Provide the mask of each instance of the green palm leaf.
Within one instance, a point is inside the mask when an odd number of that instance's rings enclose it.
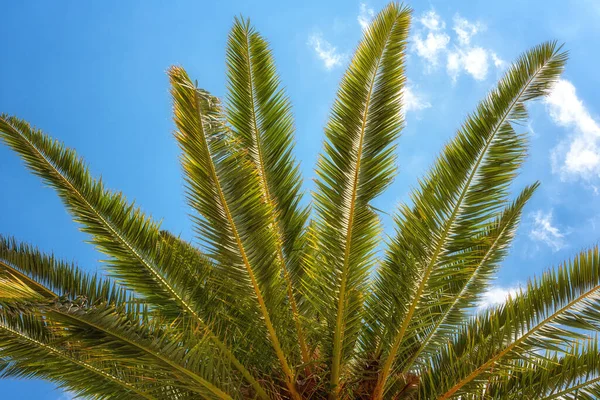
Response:
[[[283,90],[279,88],[279,80],[268,44],[247,22],[236,19],[229,37],[227,53],[229,92],[226,110],[227,119],[231,127],[232,143],[239,143],[241,150],[245,152],[258,173],[263,198],[270,205],[276,240],[277,259],[286,282],[288,298],[293,314],[303,361],[309,363],[309,356],[296,298],[300,294],[297,289],[302,275],[300,264],[300,242],[302,231],[308,215],[307,208],[301,209],[299,204],[301,197],[301,181],[298,164],[293,160],[293,120],[290,103]]]
[[[0,249],[0,265],[41,297],[29,298],[36,313],[47,321],[67,323],[61,330],[77,337],[77,342],[87,342],[96,349],[100,348],[100,343],[108,337],[103,359],[108,360],[111,356],[120,361],[124,357],[137,360],[146,359],[145,365],[153,365],[155,370],[151,375],[162,368],[163,374],[168,374],[170,369],[174,369],[201,385],[190,389],[202,393],[210,392],[220,398],[228,397],[203,376],[203,371],[191,369],[189,359],[194,352],[187,353],[188,361],[182,358],[166,357],[160,354],[184,341],[192,349],[200,343],[194,335],[181,336],[181,332],[189,332],[196,331],[191,327],[185,330],[180,324],[177,329],[162,327],[170,318],[166,319],[155,311],[148,311],[147,306],[128,295],[111,281],[82,273],[66,263],[41,253],[27,245],[19,244],[13,240],[3,240]],[[163,335],[162,341],[153,340],[148,341],[148,337]],[[55,292],[50,289],[51,286],[61,287]]]
[[[436,364],[444,364],[449,357],[455,366],[459,365],[461,360],[470,360],[451,373],[445,367],[436,370],[437,390],[440,399],[450,398],[485,381],[494,370],[496,374],[503,369],[508,361],[522,359],[534,362],[544,355],[540,351],[563,351],[577,345],[579,341],[587,339],[586,331],[592,330],[597,331],[600,327],[600,316],[598,307],[600,296],[600,256],[597,248],[583,252],[574,260],[544,274],[540,279],[530,282],[526,291],[509,300],[502,307],[485,313],[474,318],[435,361]]]
[[[84,274],[77,266],[58,259],[53,255],[46,255],[30,245],[18,242],[13,238],[6,238],[0,235],[0,269],[5,269],[11,274],[28,283],[29,286],[45,297],[52,298],[61,297],[73,300],[84,296],[89,303],[123,304],[133,300],[132,296],[126,292],[124,288],[107,279],[102,279],[97,275]]]
[[[515,132],[510,123],[520,123],[527,117],[524,102],[545,95],[562,71],[566,56],[555,43],[547,43],[531,50],[521,57],[484,101],[479,105],[476,113],[470,117],[436,163],[427,179],[420,184],[420,189],[413,194],[414,207],[403,206],[398,221],[398,234],[393,240],[377,279],[373,302],[375,311],[389,317],[381,323],[382,328],[376,359],[382,357],[382,365],[375,396],[380,399],[397,357],[401,360],[410,359],[405,353],[410,353],[414,344],[423,333],[423,321],[435,321],[451,303],[443,304],[453,293],[457,296],[462,290],[453,283],[458,279],[467,283],[473,267],[469,265],[471,260],[477,260],[469,249],[477,251],[477,235],[490,219],[494,218],[505,201],[508,187],[523,159],[525,152],[524,138]],[[459,268],[452,267],[458,262]]]
[[[431,321],[426,334],[420,341],[419,347],[413,351],[402,372],[406,374],[413,369],[413,365],[421,359],[425,361],[435,354],[438,350],[453,334],[457,326],[460,326],[468,315],[468,311],[477,305],[480,295],[488,289],[488,284],[505,254],[514,236],[523,208],[538,186],[537,184],[523,190],[519,197],[510,205],[505,208],[500,217],[493,221],[480,237],[474,262],[467,280],[463,279],[452,283],[458,287],[458,294],[447,304],[442,304],[435,318]],[[456,293],[457,289],[453,288],[452,293]],[[463,264],[458,268],[466,268]]]
[[[85,232],[92,235],[92,242],[110,257],[110,272],[137,292],[143,295],[152,304],[160,305],[162,313],[177,319],[183,311],[206,328],[208,323],[200,316],[201,306],[186,295],[199,287],[189,275],[180,273],[179,265],[171,250],[161,251],[161,247],[167,243],[160,238],[159,226],[144,216],[141,212],[125,202],[121,194],[112,193],[104,189],[103,183],[92,179],[85,164],[69,149],[40,132],[32,129],[25,123],[13,117],[1,117],[0,122],[0,133],[3,139],[20,154],[31,169],[56,189]],[[233,356],[226,346],[212,333],[208,331],[218,348],[232,358]],[[240,363],[236,361],[246,377],[254,381]],[[198,263],[195,268],[208,267]]]
[[[254,329],[255,334],[268,338],[282,371],[286,385],[292,397],[297,397],[294,373],[289,364],[288,353],[280,339],[281,333],[289,327],[290,316],[280,311],[285,300],[281,289],[285,287],[276,262],[276,246],[274,233],[269,224],[272,220],[269,205],[263,201],[257,171],[243,160],[226,141],[223,135],[224,131],[217,99],[195,87],[183,69],[173,68],[170,72],[175,109],[175,121],[178,129],[176,136],[183,151],[182,161],[188,185],[190,203],[200,216],[198,221],[202,238],[211,245],[210,253],[220,266],[219,271],[229,278],[224,286],[238,295],[244,293],[253,313],[263,320],[264,334],[258,329]]]
[[[312,300],[319,303],[317,307],[326,320],[330,334],[324,340],[324,352],[330,360],[332,395],[336,395],[340,389],[339,380],[342,373],[342,365],[352,356],[354,344],[360,325],[363,299],[367,291],[367,276],[374,263],[374,253],[380,228],[379,218],[368,205],[391,181],[395,169],[394,140],[398,137],[402,121],[400,111],[403,82],[403,58],[409,26],[410,10],[392,3],[379,14],[365,35],[343,80],[327,126],[324,153],[318,161],[316,191],[314,198],[316,211],[317,249],[322,260],[314,274],[311,284],[315,286]]]
[[[524,208],[539,184],[527,186],[511,201],[512,184],[527,154],[527,138],[512,127],[527,120],[526,102],[546,95],[562,71],[567,57],[556,43],[545,43],[523,54],[466,121],[394,219],[396,231],[380,253],[382,226],[373,202],[391,183],[396,169],[395,142],[401,132],[405,55],[411,11],[395,2],[379,13],[365,33],[343,78],[325,130],[324,150],[318,161],[312,205],[302,205],[302,182],[294,153],[294,123],[290,102],[283,89],[268,42],[243,18],[235,19],[227,44],[227,95],[224,108],[218,99],[197,86],[180,66],[169,69],[177,139],[198,247],[165,230],[121,194],[107,189],[101,179],[94,179],[77,153],[16,117],[0,116],[0,139],[22,157],[29,169],[55,190],[91,242],[104,256],[108,276],[90,274],[34,247],[0,234],[0,376],[48,379],[81,397],[115,399],[324,399],[498,399],[537,398],[556,399],[595,398],[600,396],[600,364],[597,333],[600,329],[600,252],[597,247],[531,281],[526,288],[496,308],[481,309],[477,305],[511,246]]]
[[[92,179],[86,166],[73,150],[64,148],[59,142],[53,140],[39,131],[30,128],[28,124],[13,117],[1,116],[0,121],[0,135],[8,145],[18,152],[31,170],[56,190],[76,219],[82,226],[82,230],[92,236],[92,241],[100,250],[111,258],[107,263],[112,274],[132,289],[144,296],[151,302],[160,305],[164,313],[171,313],[175,319],[183,311],[196,316],[201,307],[185,294],[190,281],[187,276],[178,275],[177,263],[166,264],[161,257],[164,253],[170,257],[170,250],[160,252],[159,226],[141,213],[133,204],[128,204],[120,193],[114,193],[105,189],[102,181]],[[209,267],[200,263],[195,268]]]
[[[109,365],[94,365],[75,353],[61,346],[61,341],[53,337],[51,331],[38,319],[28,315],[18,316],[13,316],[3,310],[0,314],[0,346],[4,352],[11,354],[10,358],[1,363],[0,376],[5,377],[36,377],[51,380],[70,390],[75,390],[77,395],[88,396],[93,395],[99,398],[113,398],[117,399],[136,398],[155,399],[155,397],[146,393],[131,376],[124,375],[125,370],[115,370]]]
[[[598,347],[598,338],[594,335],[587,340],[577,343],[562,354],[550,352],[534,362],[518,361],[506,377],[496,378],[486,389],[486,395],[490,398],[515,399],[520,398],[559,399],[582,398],[595,398],[598,394],[598,387],[600,367],[600,353]]]

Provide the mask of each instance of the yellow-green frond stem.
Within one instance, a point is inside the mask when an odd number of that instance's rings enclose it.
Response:
[[[376,18],[365,34],[342,81],[329,121],[325,129],[326,139],[323,153],[318,162],[314,205],[317,213],[316,220],[318,249],[322,250],[323,265],[316,272],[315,287],[311,296],[319,311],[326,318],[331,334],[323,343],[330,367],[331,398],[336,398],[341,391],[340,379],[345,362],[354,353],[354,344],[360,328],[363,302],[367,289],[367,277],[373,265],[377,236],[381,231],[379,219],[370,206],[370,202],[391,182],[395,168],[394,145],[403,124],[400,109],[404,75],[404,55],[410,20],[410,10],[398,4],[389,4]]]
[[[425,337],[421,339],[421,344],[406,363],[404,363],[403,374],[409,373],[414,366],[414,362],[426,351],[434,352],[441,341],[447,340],[447,337],[454,333],[455,327],[464,321],[466,311],[475,306],[479,298],[478,294],[485,291],[490,277],[496,270],[498,262],[503,256],[515,233],[523,208],[540,184],[535,184],[525,188],[514,202],[505,209],[497,220],[492,223],[490,228],[481,238],[481,244],[479,250],[482,254],[476,258],[477,263],[467,280],[462,284],[462,288],[450,305],[446,308]],[[448,328],[444,327],[448,323]]]
[[[383,339],[390,341],[383,346],[383,361],[374,395],[374,399],[381,399],[398,354],[411,348],[411,342],[417,340],[423,321],[438,317],[438,304],[448,297],[447,285],[452,284],[448,267],[462,255],[451,250],[455,247],[463,247],[480,227],[495,216],[498,209],[504,203],[509,185],[525,156],[525,141],[521,135],[516,134],[510,123],[521,122],[527,117],[524,102],[546,95],[562,71],[567,57],[555,43],[546,43],[527,52],[510,68],[498,85],[478,107],[477,112],[469,118],[438,160],[428,178],[420,184],[421,189],[413,195],[413,208],[403,207],[398,222],[398,233],[391,246],[378,278],[374,299],[377,304],[373,308],[384,307],[403,314],[386,323]],[[453,270],[459,279],[469,268]],[[404,286],[399,297],[390,292]],[[421,245],[432,239],[434,245],[428,246]],[[433,301],[436,296],[440,296],[439,302]],[[398,267],[406,270],[397,273]]]
[[[0,246],[0,265],[16,277],[28,288],[31,293],[40,295],[37,300],[40,304],[36,306],[38,312],[61,317],[68,320],[75,320],[100,332],[104,332],[137,348],[175,369],[196,381],[220,398],[230,398],[226,394],[209,382],[183,367],[160,355],[160,351],[153,350],[143,345],[141,341],[131,340],[124,332],[118,333],[116,329],[111,330],[108,325],[93,323],[89,319],[76,318],[72,304],[66,307],[55,307],[49,302],[47,306],[43,306],[42,300],[63,302],[63,297],[56,294],[46,286],[24,272],[27,271],[40,279],[39,274],[34,273],[41,266],[48,273],[52,274],[51,270],[58,271],[69,281],[68,273],[73,269],[65,268],[66,264],[57,261],[52,257],[48,257],[25,245],[19,245],[12,241],[7,241],[8,247]],[[71,293],[72,299],[78,299],[82,297],[91,302],[94,307],[121,307],[121,304],[113,302],[119,299],[112,296],[101,297],[108,285],[108,281],[96,283],[95,279],[84,279],[85,275],[78,275],[81,279],[70,281],[79,283],[78,292]],[[122,311],[130,307],[127,303],[131,300],[124,299],[126,302]],[[86,282],[90,283],[87,288],[80,285]],[[52,284],[52,279],[45,281]]]
[[[226,109],[226,115],[231,128],[232,140],[238,144],[257,170],[264,199],[269,206],[277,249],[277,259],[287,286],[287,293],[297,333],[303,363],[309,363],[309,353],[296,299],[300,294],[296,288],[298,282],[300,269],[299,265],[298,243],[307,215],[307,210],[299,207],[301,181],[297,162],[292,157],[294,129],[290,103],[280,85],[272,55],[267,42],[250,26],[249,22],[236,19],[230,33],[227,50],[228,82],[228,93]]]
[[[537,362],[538,358],[544,359],[542,351],[564,352],[588,338],[586,331],[598,331],[600,318],[596,305],[600,297],[600,254],[597,247],[581,253],[578,257],[556,269],[548,271],[539,279],[529,283],[526,291],[516,295],[500,307],[475,317],[440,355],[436,362],[436,372],[432,372],[427,378],[441,379],[437,388],[431,388],[439,399],[449,399],[486,380],[494,370],[502,371],[509,360],[522,359]],[[463,366],[449,373],[446,367],[440,369],[441,363],[447,364],[448,356]]]
[[[219,112],[215,99],[195,87],[182,68],[172,68],[170,74],[175,105],[175,119],[178,129],[176,136],[184,152],[182,160],[190,188],[190,201],[192,205],[204,219],[205,233],[220,239],[214,243],[216,257],[222,257],[231,262],[224,273],[239,274],[240,283],[246,283],[245,291],[250,290],[260,313],[270,341],[284,375],[286,386],[293,398],[299,398],[295,383],[295,375],[288,363],[270,313],[281,304],[281,294],[276,291],[283,286],[272,257],[268,253],[261,257],[261,251],[273,248],[273,237],[258,227],[257,223],[271,221],[266,212],[264,204],[256,190],[256,186],[252,188],[256,174],[247,172],[247,167],[236,158],[235,163],[227,164],[228,149],[222,147],[216,150],[215,146],[223,146],[219,137]],[[244,194],[245,198],[231,199],[226,194],[214,159],[221,160],[220,166],[226,165],[236,169],[221,169],[222,174],[236,174],[235,178],[230,175],[231,179],[243,179],[250,185]],[[254,247],[252,263],[239,230],[240,219],[249,215],[253,215],[253,237],[246,237]],[[235,219],[230,206],[232,202],[241,215],[239,219]],[[265,235],[260,243],[261,233]],[[235,203],[237,199],[243,203]]]
[[[30,169],[55,188],[84,231],[92,235],[93,241],[102,251],[112,257],[107,264],[110,268],[110,272],[153,304],[160,307],[163,314],[178,318],[182,311],[203,327],[228,358],[235,359],[231,352],[208,327],[199,313],[201,306],[195,303],[195,299],[188,297],[188,286],[198,287],[190,276],[181,275],[178,260],[171,257],[161,241],[159,226],[125,201],[122,195],[106,190],[102,181],[92,179],[86,166],[73,150],[64,148],[61,144],[40,132],[31,128],[28,124],[13,117],[1,116],[0,121],[0,137],[22,157]],[[243,375],[249,377],[251,376],[244,368]],[[243,364],[234,361],[238,366]]]
[[[130,381],[125,380],[111,372],[90,363],[65,349],[59,348],[60,342],[54,344],[48,341],[52,336],[44,327],[43,323],[31,316],[25,315],[17,317],[2,312],[0,319],[0,355],[9,361],[1,366],[0,372],[1,376],[25,376],[30,375],[50,379],[77,393],[84,395],[94,395],[103,398],[113,397],[122,399],[131,398],[142,398],[151,400],[156,398],[138,387]],[[40,358],[45,361],[40,364]]]

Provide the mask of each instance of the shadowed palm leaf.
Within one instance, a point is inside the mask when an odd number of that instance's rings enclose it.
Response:
[[[302,182],[294,155],[294,124],[290,103],[280,82],[269,45],[247,20],[235,19],[227,47],[228,94],[223,102],[197,86],[181,66],[169,69],[177,139],[196,236],[193,244],[167,232],[120,193],[107,189],[102,180],[93,178],[77,153],[16,117],[0,116],[0,139],[24,159],[26,166],[56,191],[89,240],[105,257],[106,275],[94,275],[7,236],[0,236],[0,376],[47,379],[82,397],[114,399],[243,399],[343,399],[495,399],[532,398],[555,399],[595,398],[600,396],[600,362],[596,332],[600,327],[600,254],[596,247],[547,272],[501,306],[480,310],[477,305],[511,246],[522,212],[539,183],[532,183],[511,200],[510,189],[527,152],[527,137],[512,128],[527,119],[526,103],[546,95],[563,70],[567,55],[554,43],[544,43],[523,54],[464,123],[410,197],[394,214],[395,231],[379,253],[383,228],[373,202],[392,182],[396,170],[395,145],[401,131],[405,57],[411,10],[391,3],[372,20],[344,76],[325,129],[324,150],[318,161],[316,187],[310,206],[302,197]]]

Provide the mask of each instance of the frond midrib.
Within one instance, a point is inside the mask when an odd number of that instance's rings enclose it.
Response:
[[[363,144],[366,130],[368,115],[372,94],[382,60],[393,32],[398,23],[398,17],[396,17],[386,36],[381,52],[378,56],[376,64],[373,70],[362,118],[362,124],[357,149],[356,164],[354,171],[351,201],[346,232],[344,259],[338,304],[337,317],[334,335],[334,344],[331,379],[331,384],[334,388],[333,395],[336,396],[339,389],[338,380],[339,380],[344,337],[344,326],[345,291],[347,283],[350,253],[352,241],[352,235],[354,216],[360,171],[363,148]]]
[[[600,376],[597,377],[590,380],[584,381],[576,385],[572,386],[569,387],[563,390],[549,395],[550,396],[543,397],[543,400],[550,400],[559,398],[564,395],[574,391],[578,391],[578,390],[586,387],[600,382]]]
[[[260,137],[257,119],[254,75],[252,69],[254,64],[250,52],[250,32],[248,26],[244,31],[246,56],[248,64],[248,85],[251,102],[251,118],[253,126],[254,140],[256,144],[256,152],[259,159],[254,161],[258,166],[259,174],[264,192],[265,201],[269,204],[269,213],[274,222],[274,231],[276,238],[277,256],[282,269],[287,288],[288,296],[298,337],[303,363],[307,364],[310,362],[309,353],[305,339],[302,325],[299,319],[296,301],[294,295],[295,292],[283,252],[282,228],[282,220],[278,218],[277,207],[277,202],[272,197],[267,180],[267,176],[262,147],[262,142]]]
[[[438,400],[443,400],[448,399],[465,385],[470,382],[494,364],[501,358],[536,332],[557,317],[581,301],[591,296],[600,290],[600,284],[597,284],[590,289],[584,292],[557,310],[530,329],[518,339],[511,343],[503,350],[487,361],[466,377],[456,384],[449,390],[438,398]]]
[[[27,136],[22,134],[19,129],[14,128],[12,124],[5,120],[5,121],[20,137],[24,139],[27,143],[59,177],[63,182],[67,184],[71,191],[76,194],[80,201],[82,201],[119,241],[123,245],[133,254],[138,261],[140,261],[167,290],[188,312],[194,316],[203,327],[207,325],[194,310],[175,290],[147,259],[140,254],[122,235],[113,225],[110,221],[106,220],[101,214],[85,197],[57,167],[39,150],[35,144],[31,142]]]
[[[218,341],[225,349],[226,347],[210,330],[208,326],[186,301],[184,301],[174,289],[150,263],[124,238],[112,224],[108,221],[89,203],[85,197],[55,165],[49,160],[45,156],[29,138],[24,135],[9,122],[5,121],[19,137],[23,138],[29,146],[42,159],[77,196],[102,222],[119,241],[131,251],[134,255],[163,285],[169,292],[200,324],[204,328],[209,332],[209,336],[214,341]],[[214,387],[209,381],[204,381],[208,385]],[[234,357],[227,348],[227,352],[230,353],[229,358]],[[222,398],[228,398],[229,396],[223,393],[225,397],[219,396]],[[195,374],[192,375],[202,379]]]
[[[422,344],[408,362],[403,371],[404,374],[409,371],[412,366],[412,364],[429,343],[437,337],[439,327],[443,324],[467,292],[469,289],[473,281],[477,278],[482,267],[489,258],[502,238],[507,229],[510,227],[510,221],[517,217],[518,212],[513,212],[512,217],[505,224],[501,231],[496,234],[496,237],[485,255],[478,264],[473,273],[459,294],[455,298],[450,307],[444,312],[442,316],[423,340]]]
[[[1,266],[7,269],[12,273],[16,275],[23,280],[27,280],[30,284],[44,293],[48,297],[56,297],[58,295],[44,285],[41,284],[24,273],[15,268],[5,261],[0,259],[0,266]]]
[[[177,364],[157,353],[135,341],[99,325],[93,323],[85,319],[78,318],[73,313],[65,312],[57,308],[49,308],[48,312],[58,314],[64,317],[73,319],[81,323],[108,334],[133,346],[160,360],[181,371],[196,380],[196,376],[201,379],[200,383],[211,386],[215,389],[219,390],[210,383],[186,368]],[[0,264],[6,267],[12,272],[17,274],[30,284],[33,285],[53,297],[57,297],[57,295],[44,285],[41,284],[27,275],[22,273],[18,270],[0,260]],[[219,397],[223,399],[228,397]],[[194,376],[190,376],[189,374],[193,374]]]
[[[221,399],[226,400],[232,400],[231,396],[221,390],[210,382],[188,369],[171,360],[163,355],[158,351],[154,351],[138,342],[107,328],[97,324],[84,318],[80,318],[76,313],[65,312],[55,308],[51,308],[50,311],[74,320],[78,322],[89,326],[125,342],[139,349],[152,357],[157,359],[169,366],[177,370],[191,378],[195,381],[203,386]]]
[[[247,255],[236,225],[225,197],[213,160],[204,132],[201,132],[200,137],[209,159],[208,166],[222,207],[233,234],[243,262],[251,281],[252,286],[258,301],[260,310],[271,339],[274,349],[284,372],[286,376],[286,383],[292,394],[295,398],[299,398],[294,385],[294,376],[288,364],[280,344],[260,289]],[[195,106],[198,113],[202,113],[199,100],[197,91],[194,87],[194,92]],[[198,115],[202,129],[204,129],[202,121],[202,114]]]
[[[480,153],[475,164],[471,170],[458,199],[448,220],[432,257],[425,271],[424,277],[420,281],[416,293],[398,334],[395,338],[393,345],[388,355],[380,376],[380,381],[377,386],[375,399],[379,400],[383,395],[385,385],[393,362],[402,340],[418,304],[422,293],[426,285],[428,279],[448,237],[455,218],[457,217],[460,206],[465,197],[476,174],[476,172],[492,142],[503,125],[507,120],[514,107],[533,81],[542,71],[546,64],[544,64],[528,79],[523,87],[517,94],[500,120],[493,129],[489,139]]]
[[[37,340],[26,335],[14,329],[3,324],[0,324],[0,328],[18,337],[31,343],[35,346],[40,347],[65,360],[71,362],[119,385],[125,387],[128,391],[132,391],[149,400],[154,400],[155,398],[130,383],[123,380],[84,361],[77,359],[66,354],[50,345]]]

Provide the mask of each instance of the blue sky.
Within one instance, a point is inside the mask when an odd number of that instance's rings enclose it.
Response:
[[[0,67],[0,112],[18,115],[77,150],[90,163],[93,174],[102,176],[110,187],[121,190],[157,219],[162,219],[164,227],[191,239],[192,235],[178,161],[178,149],[172,137],[171,107],[165,70],[172,64],[183,65],[201,86],[222,97],[225,93],[224,53],[227,34],[235,15],[249,16],[259,31],[270,40],[282,80],[293,103],[297,130],[296,154],[301,163],[307,190],[311,190],[314,163],[322,142],[322,130],[342,74],[361,35],[361,28],[386,2],[335,1],[207,2],[186,1],[4,2],[0,30],[4,57]],[[597,242],[600,235],[600,85],[597,48],[600,41],[600,4],[594,0],[564,1],[414,1],[414,18],[407,60],[406,125],[398,147],[400,174],[390,189],[377,200],[377,207],[391,212],[399,202],[407,200],[409,192],[465,118],[520,52],[543,41],[554,39],[564,42],[571,55],[565,74],[548,100],[531,105],[529,124],[518,129],[531,132],[529,158],[515,184],[515,190],[538,179],[543,185],[528,205],[512,251],[498,275],[495,288],[486,299],[489,304],[498,301],[532,276]],[[100,270],[99,257],[65,211],[54,192],[25,170],[19,159],[6,148],[0,146],[0,233],[36,244],[91,271]],[[69,399],[68,395],[44,382],[1,380],[1,397],[27,399]],[[384,215],[387,232],[392,222]]]

